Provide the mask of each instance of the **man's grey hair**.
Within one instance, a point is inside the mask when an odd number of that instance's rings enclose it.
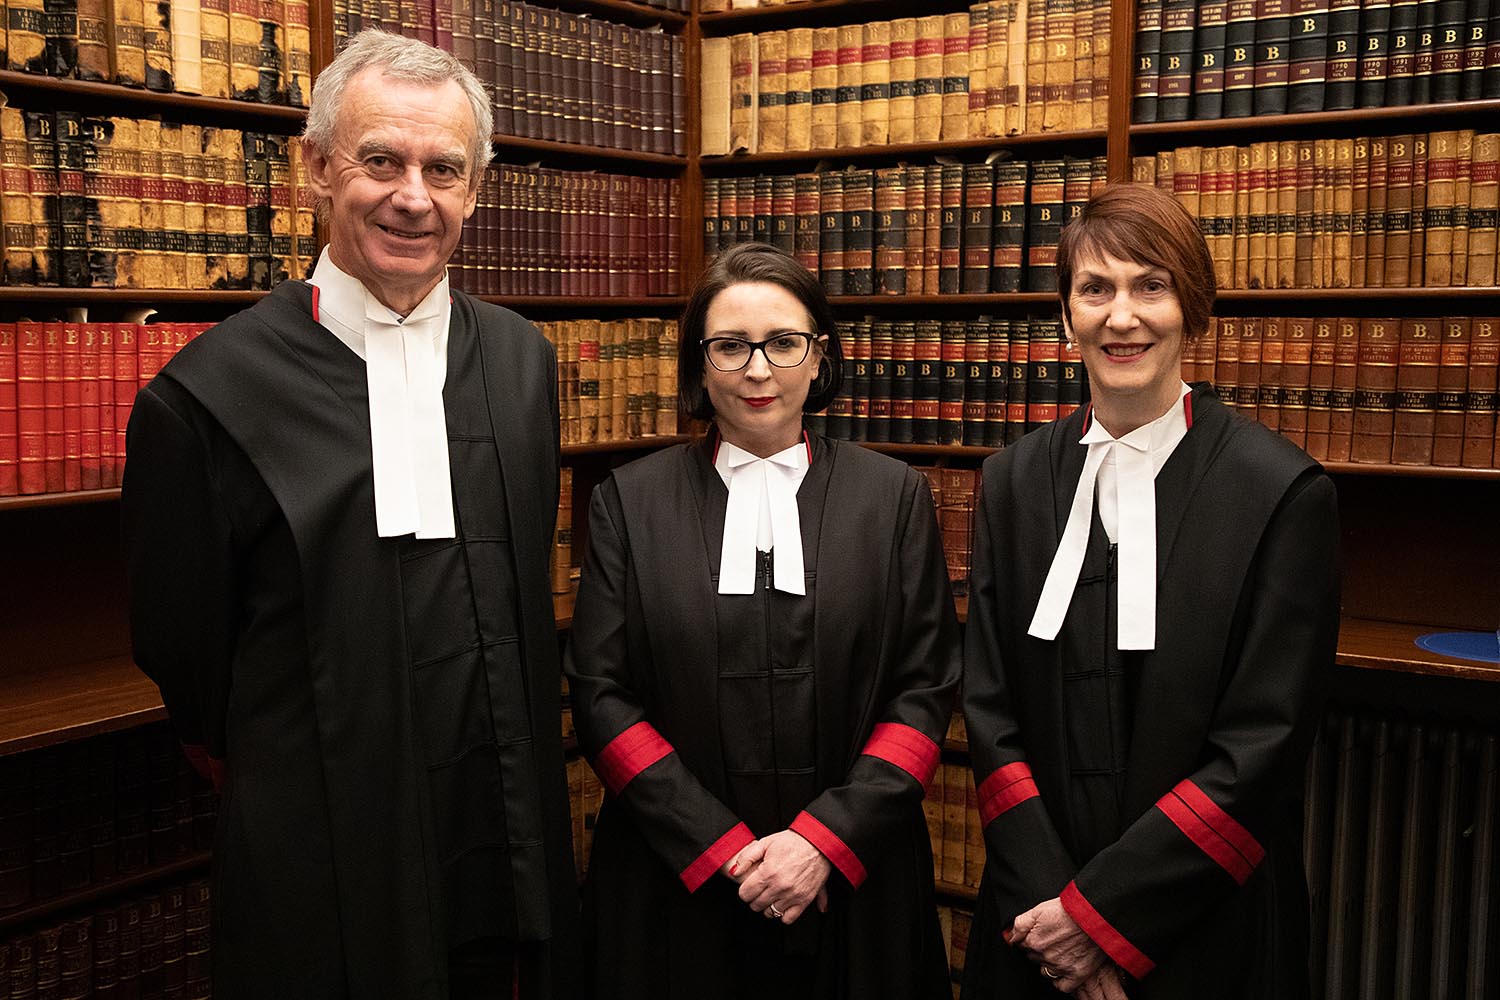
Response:
[[[337,121],[341,117],[343,95],[349,81],[366,68],[379,67],[386,78],[407,83],[436,86],[452,81],[459,84],[469,101],[475,124],[475,136],[470,152],[470,184],[477,183],[492,156],[493,116],[486,91],[474,74],[452,55],[419,40],[372,29],[358,33],[316,78],[303,137],[326,154],[331,153]]]

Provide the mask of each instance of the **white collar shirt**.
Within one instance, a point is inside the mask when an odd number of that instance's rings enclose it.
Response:
[[[809,467],[809,446],[805,439],[763,460],[721,438],[714,459],[714,466],[729,491],[722,537],[719,594],[750,594],[755,591],[756,551],[776,551],[773,567],[773,586],[786,593],[805,596],[804,564],[797,493]]]

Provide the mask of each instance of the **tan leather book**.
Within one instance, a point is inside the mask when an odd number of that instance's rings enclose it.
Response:
[[[1046,57],[1044,71],[1044,94],[1045,108],[1042,125],[1043,131],[1061,131],[1070,128],[1072,123],[1072,98],[1075,67],[1074,0],[1046,0]]]
[[[915,141],[917,79],[916,53],[917,37],[917,19],[903,18],[890,22],[890,83],[888,140],[892,144],[907,144]]]
[[[731,142],[732,125],[731,72],[731,40],[726,37],[702,38],[700,53],[700,155],[726,155],[734,151]]]
[[[935,142],[943,138],[944,32],[945,21],[943,15],[930,15],[918,19],[915,61],[916,67],[916,85],[914,141],[919,142]]]
[[[758,152],[777,153],[786,151],[787,126],[785,97],[787,37],[785,31],[771,31],[760,34],[757,39],[758,53],[758,68],[756,73]]]
[[[810,28],[796,28],[786,31],[787,45],[785,80],[786,124],[786,149],[793,151],[812,150],[811,135],[812,118],[814,31]]]
[[[860,106],[861,128],[861,145],[867,146],[888,144],[890,129],[891,49],[892,24],[886,20],[864,25],[861,59],[861,91]]]
[[[943,19],[943,85],[941,138],[945,141],[968,138],[969,108],[969,17],[966,12],[946,14]]]
[[[758,74],[758,36],[746,33],[731,36],[730,117],[730,152],[758,152],[758,116],[756,112],[756,81]]]
[[[838,29],[833,27],[813,28],[812,82],[811,149],[832,149],[837,144],[837,75]]]
[[[969,34],[968,50],[969,54],[968,78],[968,133],[972,138],[988,135],[987,120],[987,111],[989,96],[988,69],[989,65],[988,46],[988,26],[990,7],[988,1],[970,5],[968,12]]]
[[[851,24],[838,27],[837,72],[836,145],[844,149],[861,145],[862,115],[860,104],[863,81],[862,61],[865,25]]]

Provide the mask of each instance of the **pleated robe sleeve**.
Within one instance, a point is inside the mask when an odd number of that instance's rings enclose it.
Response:
[[[1134,822],[1118,840],[1094,856],[1062,891],[1060,901],[1079,926],[1127,972],[1140,979],[1217,904],[1246,883],[1267,853],[1261,842],[1276,823],[1274,812],[1288,785],[1298,783],[1321,703],[1322,687],[1335,653],[1338,624],[1338,529],[1334,486],[1321,472],[1309,471],[1291,486],[1265,529],[1241,602],[1245,609],[1238,658],[1202,738],[1201,764]]]
[[[238,616],[233,527],[214,478],[207,446],[194,421],[201,416],[188,398],[158,381],[137,394],[127,432],[129,460],[122,487],[122,518],[125,544],[133,657],[138,666],[158,685],[175,729],[195,767],[220,784],[225,753],[224,726]],[[170,405],[164,395],[184,396]]]
[[[908,472],[904,485],[906,515],[893,542],[892,583],[900,602],[891,610],[901,624],[894,631],[895,647],[882,655],[877,690],[877,721],[842,783],[823,790],[789,826],[819,848],[852,888],[862,884],[884,845],[902,842],[895,834],[921,800],[939,761],[941,739],[946,732],[961,671],[961,646],[945,560],[929,489],[920,473]]]
[[[991,475],[988,468],[976,518],[965,641],[963,707],[969,735],[969,748],[986,848],[986,891],[991,893],[1006,924],[1036,904],[1056,897],[1076,872],[1076,865],[1063,844],[1038,788],[1023,746],[1013,693],[1008,683],[1000,636],[999,591],[1000,560],[1019,557],[1016,553],[997,552],[994,546],[998,532],[991,528],[1011,516],[1003,500],[1012,494],[999,487],[1010,473]],[[1003,451],[990,462],[1008,464],[1013,455]]]
[[[640,692],[644,689],[629,655],[626,624],[631,605],[631,565],[628,536],[614,482],[607,480],[592,495],[589,516],[589,544],[582,568],[571,642],[565,662],[579,743],[605,786],[629,808],[645,840],[692,893],[712,877],[722,865],[755,839],[749,828],[690,771],[668,741],[650,721]]]

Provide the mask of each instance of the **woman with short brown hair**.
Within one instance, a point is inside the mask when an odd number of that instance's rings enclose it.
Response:
[[[1150,187],[1120,184],[1100,193],[1063,232],[1058,265],[1064,324],[1087,369],[1092,406],[1029,435],[985,462],[966,635],[965,712],[988,858],[969,946],[964,992],[967,1000],[1056,996],[1057,991],[1095,1000],[1124,998],[1289,998],[1307,993],[1307,894],[1301,859],[1301,778],[1338,625],[1337,519],[1333,485],[1317,464],[1288,441],[1224,407],[1207,385],[1185,386],[1179,374],[1184,341],[1204,333],[1215,293],[1211,261],[1194,219],[1170,196]]]

